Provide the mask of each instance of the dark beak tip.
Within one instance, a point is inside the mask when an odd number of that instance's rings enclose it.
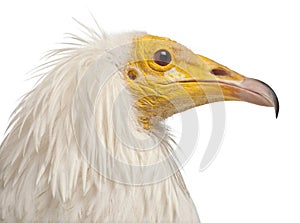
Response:
[[[279,103],[277,99],[277,104],[275,108],[275,112],[276,118],[277,120],[279,113]]]
[[[275,92],[271,89],[272,90],[274,103],[275,110],[276,120],[278,118],[280,106],[279,105],[279,101],[277,96]]]
[[[270,93],[272,96],[273,101],[275,110],[275,116],[277,120],[278,117],[280,105],[279,107],[279,101],[277,96],[275,92],[269,85],[262,81],[255,79],[253,79],[259,82],[267,88],[269,89]]]

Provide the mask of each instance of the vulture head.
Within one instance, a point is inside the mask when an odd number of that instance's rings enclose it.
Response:
[[[277,116],[279,108],[278,100],[273,90],[266,83],[246,77],[214,61],[193,52],[184,46],[170,39],[138,32],[109,35],[99,33],[85,26],[86,38],[70,35],[71,42],[61,49],[51,50],[47,56],[48,61],[35,70],[41,77],[34,89],[25,95],[13,113],[7,132],[0,149],[0,219],[4,222],[186,222],[199,222],[198,214],[186,188],[179,170],[181,161],[177,156],[176,145],[163,121],[174,114],[209,103],[231,100],[248,102],[260,105],[274,107]],[[179,148],[183,153],[185,148]]]

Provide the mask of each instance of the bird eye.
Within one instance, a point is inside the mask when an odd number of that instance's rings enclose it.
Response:
[[[153,56],[153,58],[154,62],[161,66],[165,66],[169,64],[170,63],[172,59],[171,54],[166,50],[163,49],[156,51]]]

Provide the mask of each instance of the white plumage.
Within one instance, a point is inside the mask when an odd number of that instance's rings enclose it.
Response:
[[[150,170],[145,178],[144,169],[132,170],[129,165],[148,166],[172,156],[171,147],[172,140],[166,128],[157,123],[150,132],[138,126],[134,114],[131,110],[133,100],[126,90],[121,71],[123,65],[131,60],[132,39],[145,33],[131,33],[116,35],[100,35],[93,30],[86,28],[88,38],[84,39],[72,34],[71,39],[77,40],[65,48],[49,52],[49,62],[38,68],[41,78],[35,88],[24,97],[12,116],[6,137],[1,146],[0,155],[0,214],[2,222],[199,222],[197,214],[174,160],[170,159],[155,169]],[[102,156],[97,139],[106,147],[106,156]],[[150,146],[156,145],[155,149],[140,152],[139,147],[147,147],[146,144]],[[128,169],[118,169],[119,162],[127,164]],[[122,142],[128,142],[137,148],[131,149]],[[117,161],[108,161],[110,154]],[[119,172],[121,176],[115,176]]]
[[[172,115],[197,106],[218,101],[231,100],[247,101],[255,104],[275,107],[276,118],[279,111],[278,98],[270,86],[260,81],[246,77],[208,58],[194,53],[182,45],[169,39],[136,32],[116,35],[101,34],[83,25],[87,38],[70,35],[72,41],[63,48],[52,51],[48,54],[48,62],[36,69],[41,78],[33,90],[26,95],[13,113],[7,133],[0,149],[0,222],[199,222],[197,212],[186,188],[179,170],[187,151],[178,149],[167,128],[161,122]]]

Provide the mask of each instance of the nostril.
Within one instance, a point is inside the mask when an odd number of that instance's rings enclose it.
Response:
[[[230,76],[230,72],[227,71],[223,69],[219,68],[214,68],[216,69],[212,69],[211,72],[213,74],[216,76]]]

